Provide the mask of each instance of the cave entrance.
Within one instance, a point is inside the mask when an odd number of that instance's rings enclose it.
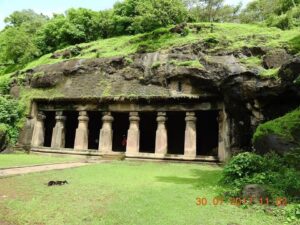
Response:
[[[53,129],[56,123],[55,116],[55,112],[53,111],[45,111],[44,113],[46,117],[44,122],[45,132],[44,143],[44,147],[51,147],[51,145]]]
[[[126,145],[122,145],[123,137],[124,134],[127,139],[127,134],[129,127],[129,113],[112,113],[114,120],[112,128],[113,128],[113,151],[121,152],[125,152],[126,150]]]
[[[65,133],[66,131],[65,142],[65,148],[72,148],[73,150],[74,146],[76,130],[78,126],[78,115],[79,113],[75,111],[66,111],[68,112],[64,112],[65,117],[66,115]]]
[[[168,139],[168,154],[174,154],[183,155],[184,153],[184,146],[185,126],[185,112],[168,112],[167,115],[167,123],[166,123]]]
[[[217,156],[218,154],[218,150],[219,128],[218,119],[219,111],[214,110],[216,111],[200,111],[196,112],[197,122],[196,126],[197,132],[197,155],[208,156]]]
[[[157,123],[156,121],[157,113],[153,112],[143,112],[141,113],[140,114],[140,152],[149,153],[155,153],[155,143],[156,135]]]
[[[89,130],[88,141],[88,149],[97,150],[98,150],[99,146],[99,141],[100,130],[102,127],[102,116],[101,112],[94,111],[92,112],[88,112],[89,122],[88,126]]]

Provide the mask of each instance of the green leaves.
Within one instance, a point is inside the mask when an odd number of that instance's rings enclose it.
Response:
[[[23,111],[24,111],[22,107],[19,107],[19,105],[17,101],[10,98],[6,96],[0,96],[0,123],[2,131],[5,131],[11,143],[13,143],[17,140],[19,127],[18,124],[20,121],[23,115]]]

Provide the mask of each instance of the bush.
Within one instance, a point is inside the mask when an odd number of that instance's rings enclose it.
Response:
[[[223,173],[222,183],[230,190],[228,194],[235,197],[239,196],[244,186],[248,184],[259,184],[265,187],[266,190],[269,195],[270,200],[274,200],[278,197],[287,197],[290,201],[294,201],[300,194],[300,173],[299,166],[300,152],[298,148],[296,150],[282,157],[274,153],[270,153],[262,156],[252,153],[246,152],[233,157],[225,167]]]
[[[256,173],[264,172],[263,163],[264,162],[263,157],[262,157],[253,153],[247,152],[238,155],[232,158],[229,163],[225,166],[223,173],[224,177],[223,179],[224,183],[230,184],[232,182],[238,179],[239,179],[251,176]]]
[[[13,144],[17,141],[19,130],[20,121],[22,120],[24,109],[20,107],[17,101],[5,96],[0,96],[0,122],[2,131],[5,131],[10,143]]]

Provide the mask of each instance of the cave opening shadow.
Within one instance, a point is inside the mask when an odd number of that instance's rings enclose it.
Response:
[[[89,122],[88,126],[89,130],[88,141],[88,149],[94,150],[98,150],[99,148],[99,141],[100,130],[102,127],[102,113],[97,111],[90,111],[89,113],[88,111]]]
[[[156,134],[157,124],[156,120],[157,116],[157,113],[153,112],[144,112],[140,113],[140,152],[145,153],[155,153],[155,144]]]
[[[196,128],[197,132],[197,155],[206,156],[217,156],[218,154],[219,129],[218,119],[219,111],[215,110],[213,111],[200,111],[196,112],[197,122]]]
[[[44,143],[44,147],[51,147],[51,145],[53,129],[54,128],[56,123],[55,116],[55,112],[53,111],[45,111],[44,113],[46,117],[44,121],[45,132]]]
[[[185,112],[168,112],[167,115],[167,120],[166,125],[167,129],[168,141],[168,154],[184,155],[184,148],[185,128]]]
[[[114,119],[112,127],[113,131],[113,151],[118,152],[125,152],[126,150],[126,145],[124,145],[122,144],[124,136],[125,135],[126,140],[129,127],[129,113],[124,112],[126,113],[124,113],[112,113],[112,115]]]
[[[66,116],[65,133],[65,148],[69,148],[73,149],[74,148],[74,144],[75,140],[76,130],[78,126],[78,117],[79,113],[76,111],[68,111],[64,112],[64,114]]]

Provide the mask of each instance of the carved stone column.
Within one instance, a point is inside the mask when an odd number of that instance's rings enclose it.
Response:
[[[56,111],[56,118],[55,116],[56,122],[56,124],[54,128],[53,129],[51,145],[51,148],[64,148],[65,146],[65,125],[66,117],[64,116],[62,111],[58,111],[57,113]]]
[[[139,123],[140,119],[138,113],[139,112],[131,112],[130,115],[129,119],[130,121],[130,126],[128,131],[127,140],[126,152],[126,156],[136,156],[139,152],[140,133],[139,127]]]
[[[76,133],[75,140],[74,149],[79,150],[84,150],[88,149],[88,132],[89,134],[88,125],[89,119],[86,111],[81,111],[80,110],[78,119],[79,121],[78,128],[76,129]]]
[[[157,119],[158,126],[157,127],[156,134],[155,151],[155,155],[159,157],[164,157],[167,153],[168,147],[168,143],[167,132],[165,122],[167,121],[166,114],[165,112],[158,112]]]
[[[219,136],[218,153],[218,157],[221,162],[224,162],[230,158],[229,144],[229,123],[225,109],[224,109],[219,112],[218,123],[219,121]]]
[[[184,158],[187,159],[195,159],[196,157],[197,140],[196,129],[196,123],[197,119],[194,112],[188,112],[187,111],[185,120],[186,120],[185,140],[184,147]]]
[[[102,129],[100,130],[99,145],[99,151],[101,151],[104,153],[111,153],[112,151],[113,132],[112,127],[112,123],[114,120],[114,118],[112,117],[110,112],[105,112],[107,113],[103,113],[102,122],[103,120]]]
[[[34,126],[33,132],[31,145],[34,147],[40,147],[44,146],[44,145],[45,132],[44,121],[46,117],[43,112],[39,112],[36,118],[36,120]]]

